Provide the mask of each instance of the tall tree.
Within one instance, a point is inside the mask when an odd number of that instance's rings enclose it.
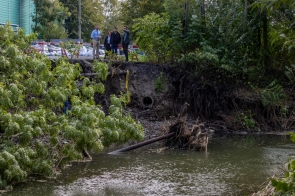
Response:
[[[120,30],[121,25],[122,27],[122,23],[120,20],[120,5],[118,1],[119,0],[102,0],[103,5],[104,9],[103,13],[104,17],[105,20],[103,21],[105,22],[103,32],[106,36],[108,31],[112,31],[114,27],[116,27]]]
[[[34,31],[38,33],[38,37],[48,39],[53,38],[57,38],[66,37],[67,35],[63,26],[64,21],[70,14],[67,8],[66,8],[57,0],[53,1],[49,0],[34,0],[35,6],[35,15],[33,15],[33,21],[35,22],[35,26],[33,28]]]
[[[154,13],[158,14],[163,12],[165,11],[164,4],[164,0],[124,0],[126,1],[121,1],[121,7],[120,18],[122,22],[126,25],[128,25],[130,30],[132,31],[132,27],[134,23],[134,19],[141,18],[150,13]]]
[[[82,4],[81,11],[82,9],[81,18],[81,23],[82,21],[81,27],[82,29],[81,36],[85,41],[89,41],[91,32],[96,24],[99,25],[100,29],[104,29],[104,25],[103,6],[101,2],[96,0],[82,0]],[[65,27],[68,33],[70,38],[78,38],[78,0],[72,1],[74,0],[59,0],[63,5],[65,7],[71,12],[71,14],[65,21]]]

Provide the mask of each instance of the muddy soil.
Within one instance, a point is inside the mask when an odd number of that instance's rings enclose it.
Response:
[[[134,62],[113,62],[109,69],[109,73],[105,85],[106,90],[104,95],[95,94],[95,101],[99,104],[103,105],[106,110],[109,105],[109,97],[112,93],[118,95],[122,92],[126,94],[127,90],[131,93],[131,101],[127,107],[127,111],[131,113],[134,118],[139,120],[145,128],[146,137],[150,138],[161,135],[167,131],[169,126],[176,122],[180,116],[188,116],[187,120],[193,123],[197,119],[216,132],[223,133],[250,133],[279,132],[292,130],[295,118],[293,114],[294,107],[292,103],[287,103],[290,112],[288,116],[282,117],[280,113],[280,108],[272,106],[264,106],[259,95],[255,92],[242,86],[234,85],[234,82],[228,82],[232,85],[219,85],[215,76],[219,73],[205,73],[200,77],[196,77],[190,72],[178,67],[148,63]],[[74,59],[71,63],[79,63],[88,77],[96,77],[91,74],[92,60],[80,60]]]

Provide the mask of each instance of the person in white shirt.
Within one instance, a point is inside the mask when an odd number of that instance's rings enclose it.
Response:
[[[98,25],[96,25],[94,30],[93,30],[91,34],[91,38],[93,39],[93,59],[97,58],[98,60],[99,58],[99,52],[100,46],[101,32],[97,29],[99,28]]]

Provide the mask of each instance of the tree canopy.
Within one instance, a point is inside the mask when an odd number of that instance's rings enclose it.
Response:
[[[134,19],[141,18],[150,13],[154,13],[158,14],[164,11],[164,0],[126,0],[121,2],[120,18],[124,25],[130,26],[129,27],[129,29],[132,30],[132,27],[134,23]]]
[[[36,13],[32,16],[35,23],[34,28],[33,26],[33,31],[38,33],[38,37],[47,40],[47,41],[52,38],[65,38],[68,36],[66,31],[63,25],[65,19],[70,16],[71,13],[58,1],[42,0],[34,0],[35,7]]]

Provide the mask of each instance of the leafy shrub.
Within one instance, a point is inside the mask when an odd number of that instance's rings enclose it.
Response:
[[[286,97],[286,95],[283,90],[282,86],[281,86],[275,81],[274,81],[271,83],[265,88],[261,91],[262,101],[264,106],[268,105],[266,104],[274,105],[275,103],[279,105],[281,100],[281,99]]]
[[[136,20],[136,22],[133,27],[133,30],[136,35],[136,39],[135,41],[139,47],[144,51],[149,61],[156,62],[166,62],[175,56],[180,56],[179,52],[181,48],[175,47],[171,47],[176,43],[180,43],[181,39],[182,38],[178,35],[181,34],[181,28],[177,28],[182,24],[176,23],[172,28],[169,23],[169,18],[166,14],[162,16],[158,14],[152,13],[147,15],[142,18]]]
[[[241,124],[244,128],[251,129],[255,128],[256,124],[256,122],[253,117],[254,117],[254,114],[250,111],[247,111],[240,113],[238,116],[236,121]]]
[[[276,189],[276,195],[286,196],[289,195],[294,195],[295,193],[295,159],[289,159],[285,165],[286,173],[285,171],[285,176],[284,178],[276,179],[272,178],[270,179],[272,184]],[[294,143],[295,141],[295,134],[291,134],[291,139]]]

